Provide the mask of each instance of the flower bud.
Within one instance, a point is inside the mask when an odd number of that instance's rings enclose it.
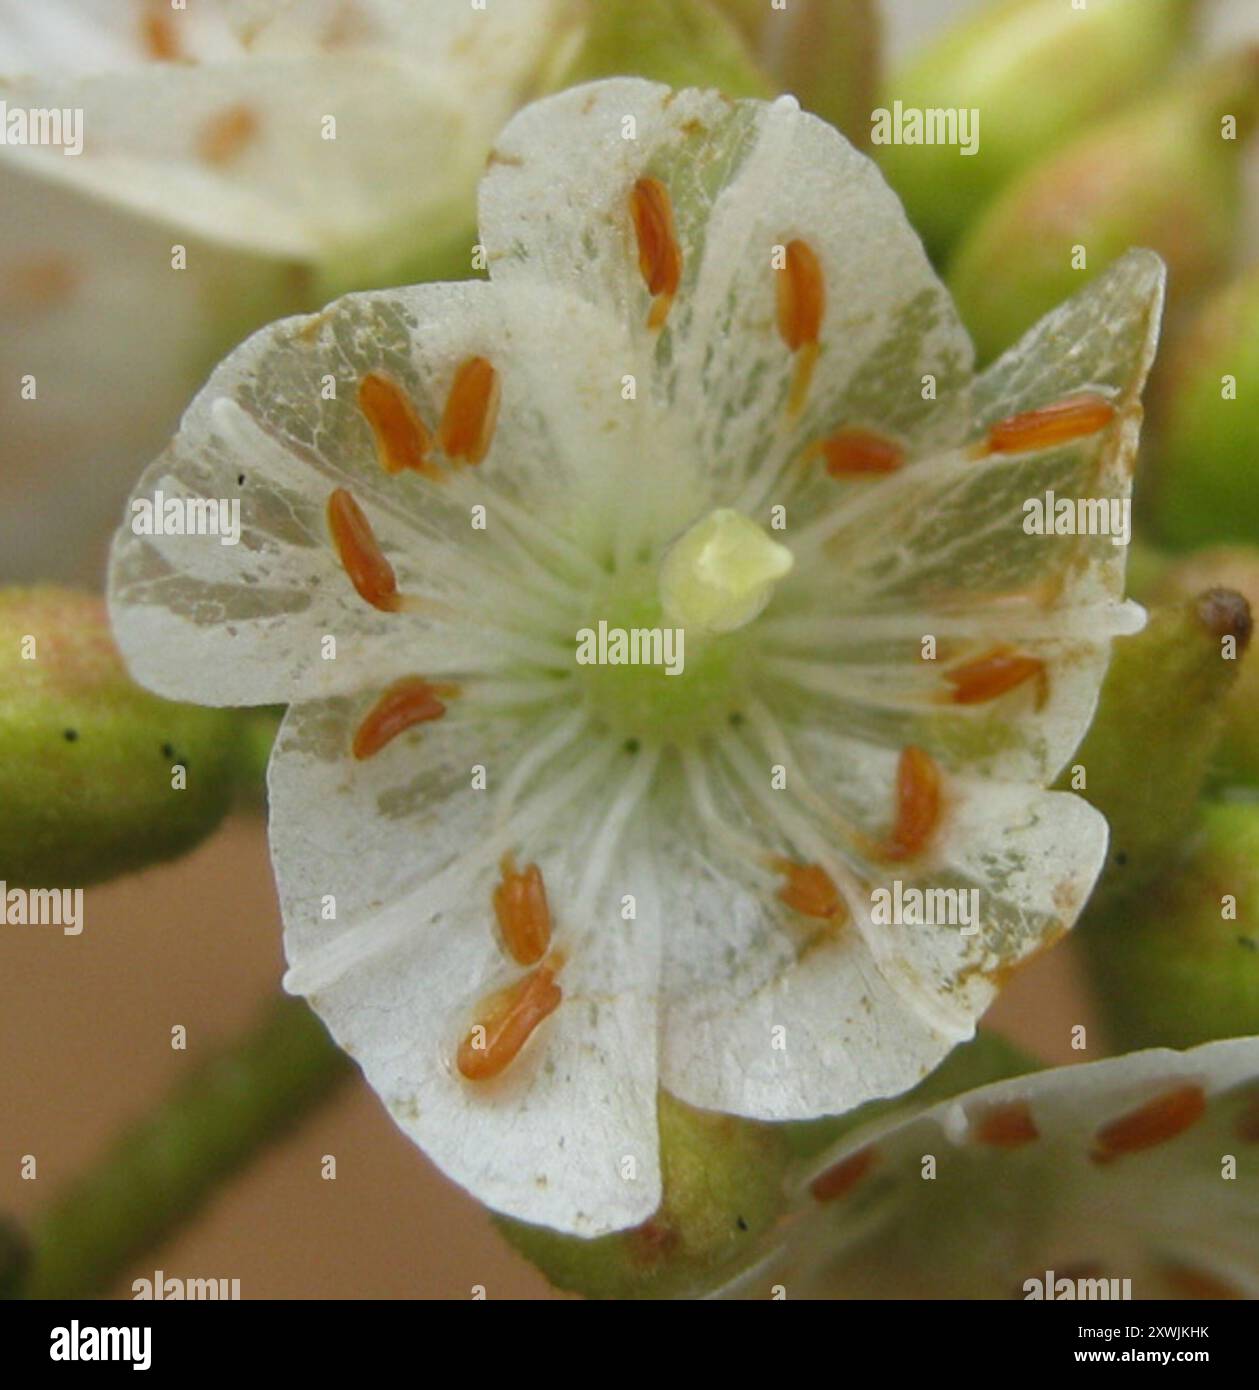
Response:
[[[598,1298],[643,1298],[685,1296],[706,1290],[734,1272],[742,1257],[752,1257],[758,1240],[785,1206],[783,1182],[788,1160],[787,1144],[781,1128],[732,1116],[694,1109],[661,1091],[659,1109],[663,1196],[661,1207],[649,1221],[633,1229],[590,1240],[503,1218],[495,1218],[507,1239],[558,1287]]]
[[[1194,70],[1162,93],[1080,137],[1014,182],[992,203],[958,246],[947,276],[982,361],[991,360],[1017,340],[1027,328],[1132,247],[1145,247],[1163,255],[1180,311],[1204,290],[1231,256],[1237,243],[1242,198],[1239,153],[1252,130],[1259,97],[1259,55],[1252,50]]]
[[[1107,865],[1092,902],[1099,909],[1145,889],[1184,845],[1225,719],[1228,696],[1240,672],[1252,625],[1250,607],[1241,593],[1215,588],[1191,600],[1153,610],[1146,628],[1137,635],[1117,640],[1095,718],[1087,737],[1059,779],[1059,787],[1077,791],[1106,816],[1110,829]]]
[[[1259,447],[1259,272],[1253,269],[1209,300],[1169,360],[1153,493],[1155,520],[1161,537],[1171,545],[1188,547],[1211,542],[1244,541],[1259,544],[1259,470],[1254,466]]]
[[[1225,703],[1225,725],[1211,768],[1216,778],[1224,782],[1242,782],[1259,786],[1259,656],[1253,651],[1243,657],[1239,652],[1237,678]],[[1154,596],[1167,601],[1183,600],[1208,588],[1232,588],[1246,597],[1254,613],[1259,613],[1259,547],[1220,547],[1185,558],[1165,572],[1153,589]]]
[[[831,122],[855,144],[863,146],[870,144],[870,119],[880,78],[881,20],[875,0],[794,0],[786,7],[776,8],[767,0],[716,0],[717,5],[728,13],[745,38],[759,64],[779,91],[795,94],[804,108]]]
[[[1188,37],[1198,0],[1111,0],[1081,9],[1060,0],[1009,0],[984,6],[891,76],[882,99],[887,106],[898,100],[907,108],[978,110],[980,123],[979,150],[961,158],[957,146],[896,144],[879,147],[879,159],[929,248],[941,258],[962,234],[979,208],[1013,177],[1058,147],[1092,119],[1116,110],[1155,84],[1176,58]]]
[[[1102,920],[1091,920],[1081,934],[1112,1042],[1122,1050],[1159,1046],[1184,1048],[1215,1039],[1259,1033],[1259,802],[1206,803],[1184,853],[1152,886],[1150,891]]]
[[[96,596],[48,587],[0,592],[0,875],[10,886],[80,886],[183,853],[213,829],[230,804],[236,782],[239,719],[234,713],[171,703],[146,692],[132,682],[114,645],[102,599]]]
[[[565,87],[614,75],[638,76],[677,87],[714,88],[733,98],[772,96],[771,83],[757,65],[739,30],[707,0],[587,0],[586,24],[574,32],[574,47],[548,77],[548,86]]]

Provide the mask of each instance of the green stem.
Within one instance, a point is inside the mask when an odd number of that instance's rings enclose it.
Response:
[[[347,1057],[337,1049],[303,1001],[283,997],[269,1005],[261,1020],[244,1036],[201,1065],[150,1116],[119,1137],[97,1165],[71,1185],[36,1222],[30,1234],[31,1260],[25,1294],[29,1298],[74,1298],[98,1294],[124,1273],[130,1262],[192,1216],[232,1172],[324,1098],[352,1071]]]

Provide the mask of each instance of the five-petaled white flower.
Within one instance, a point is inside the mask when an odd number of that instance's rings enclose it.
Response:
[[[617,79],[571,90],[520,112],[493,150],[479,208],[492,281],[356,295],[259,333],[219,368],[135,496],[241,500],[243,539],[119,533],[110,577],[114,625],[135,675],[165,695],[217,704],[292,703],[270,767],[271,839],[286,928],[289,988],[306,995],[411,1137],[486,1204],[526,1219],[590,1236],[643,1221],[658,1205],[657,1086],[696,1106],[777,1120],[838,1112],[911,1086],[970,1033],[1007,970],[1070,926],[1104,861],[1105,821],[1077,796],[1046,790],[1088,727],[1113,637],[1143,620],[1122,598],[1124,551],[1107,535],[1027,535],[1027,498],[1127,497],[1164,279],[1157,257],[1133,252],[976,380],[968,336],[874,164],[788,98],[770,104]],[[576,633],[604,622],[624,631],[683,628],[685,669],[576,662]],[[978,892],[978,930],[875,911],[878,889],[950,890]]]
[[[1259,1298],[1259,1170],[1253,1158],[1259,1139],[1259,1037],[1216,1041],[1183,1053],[1158,1048],[1089,1064],[1036,1072],[971,1091],[911,1115],[877,1121],[849,1135],[811,1163],[795,1194],[793,1214],[766,1237],[766,1250],[722,1292],[727,1297],[770,1298],[776,1285],[793,1298]]]
[[[457,238],[462,265],[471,265],[466,235],[484,157],[501,125],[538,83],[567,0],[497,0],[485,11],[451,0],[198,0],[178,10],[165,0],[0,0],[0,206],[0,318],[0,376],[37,392],[3,411],[0,453],[0,564],[8,576],[99,577],[106,538],[137,466],[161,447],[211,365],[244,335],[274,318],[317,306],[343,290],[415,280]]]

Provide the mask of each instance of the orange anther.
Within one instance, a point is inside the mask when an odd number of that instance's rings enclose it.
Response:
[[[784,267],[777,273],[777,313],[779,332],[790,351],[797,355],[796,370],[789,396],[788,411],[794,416],[802,409],[807,396],[820,350],[819,338],[826,305],[825,282],[819,258],[807,242],[797,239],[787,244]]]
[[[379,463],[388,474],[396,474],[408,469],[436,477],[436,470],[427,462],[432,442],[430,433],[418,414],[408,394],[389,377],[371,371],[360,380],[358,391],[358,404],[373,433]]]
[[[682,252],[677,240],[672,204],[668,191],[657,178],[641,178],[635,184],[630,195],[630,207],[637,242],[639,268],[648,291],[655,297],[648,317],[648,327],[653,330],[660,328],[666,319],[679,286],[682,272]]]
[[[381,550],[366,516],[348,491],[339,487],[331,494],[327,507],[328,525],[342,565],[359,595],[366,601],[382,611],[395,612],[402,606],[393,569]]]
[[[508,988],[484,1000],[478,1009],[478,1019],[459,1047],[456,1062],[459,1072],[471,1081],[489,1080],[499,1075],[518,1055],[537,1027],[561,1003],[562,993],[551,968],[543,964]]]
[[[777,276],[777,309],[779,332],[790,351],[795,352],[805,345],[818,343],[825,307],[825,283],[820,261],[808,243],[797,239],[786,244],[784,266]]]
[[[242,103],[227,108],[211,117],[202,128],[197,139],[197,151],[205,162],[218,166],[229,164],[238,157],[259,132],[259,120],[255,110]]]
[[[846,916],[846,908],[834,882],[822,868],[815,864],[801,864],[781,857],[773,862],[773,867],[787,879],[778,891],[778,897],[789,907],[805,916],[830,921]]]
[[[484,459],[491,445],[498,417],[501,393],[499,375],[485,357],[473,357],[463,362],[456,371],[439,429],[441,447],[449,458],[476,465]]]
[[[879,858],[892,861],[908,860],[920,854],[926,846],[937,826],[940,816],[940,776],[938,767],[929,754],[918,746],[909,745],[902,751],[898,766],[896,793],[897,804],[895,822],[889,838],[879,849]]]
[[[439,697],[457,694],[457,687],[432,684],[420,677],[407,677],[388,688],[360,724],[353,740],[352,752],[355,759],[364,760],[373,756],[404,731],[417,724],[438,719],[446,712],[446,706]]]
[[[1206,1112],[1206,1098],[1203,1089],[1198,1084],[1188,1084],[1170,1091],[1101,1128],[1096,1134],[1090,1158],[1096,1163],[1106,1164],[1123,1155],[1155,1146],[1174,1138],[1189,1128]]]
[[[1115,419],[1116,408],[1109,400],[1097,395],[1086,394],[1069,398],[1045,407],[1016,415],[991,426],[979,452],[981,456],[996,453],[1021,453],[1041,450],[1094,434],[1108,426]]]
[[[544,956],[549,946],[551,933],[551,920],[543,879],[539,867],[532,862],[518,873],[511,855],[505,855],[501,863],[502,881],[494,890],[493,903],[498,923],[509,952],[520,965],[533,965]]]
[[[985,655],[953,668],[944,674],[944,679],[954,687],[950,697],[953,703],[964,705],[983,703],[997,698],[1033,679],[1041,683],[1040,699],[1042,703],[1045,693],[1046,669],[1043,661],[1033,657],[1022,655],[1007,647],[997,647]]]
[[[810,1185],[810,1193],[818,1202],[829,1202],[847,1195],[868,1172],[874,1164],[875,1150],[866,1147],[824,1171]]]
[[[971,1121],[971,1138],[976,1143],[1001,1148],[1015,1148],[1037,1140],[1040,1136],[1028,1103],[1021,1101],[1014,1101],[989,1107]]]
[[[160,62],[174,62],[180,60],[182,56],[173,20],[162,0],[150,4],[140,21],[140,33],[141,45],[148,59]]]
[[[845,428],[813,446],[809,454],[820,453],[825,457],[827,473],[836,478],[856,475],[889,473],[900,469],[906,461],[905,450],[900,444],[874,432],[858,428]]]

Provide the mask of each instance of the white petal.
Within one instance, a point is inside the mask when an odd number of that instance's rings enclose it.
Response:
[[[521,730],[468,720],[455,704],[445,719],[397,742],[368,763],[354,763],[346,750],[363,704],[338,700],[294,709],[282,729],[271,772],[272,848],[284,912],[290,988],[307,994],[337,1039],[357,1060],[401,1127],[453,1178],[494,1209],[588,1237],[643,1221],[660,1200],[656,1123],[656,1002],[660,922],[653,875],[629,826],[627,847],[583,895],[589,862],[621,836],[574,788],[597,785],[619,749],[592,752],[573,741],[539,774],[501,827],[496,797],[518,758]],[[481,997],[521,976],[496,942],[491,899],[504,849],[542,868],[554,922],[554,944],[567,957],[559,975],[564,1001],[495,1082],[470,1084],[456,1072],[453,1058]],[[637,893],[637,920],[622,922],[618,909],[623,891]],[[470,770],[479,761],[488,771],[489,790],[472,790]],[[336,921],[324,920],[325,893],[336,898]],[[618,790],[635,779],[618,772],[609,784]]]
[[[790,912],[742,865],[721,851],[732,827],[756,825],[755,808],[729,785],[712,780],[709,812],[661,852],[669,874],[666,896],[694,926],[666,937],[664,1085],[690,1103],[771,1120],[844,1112],[869,1099],[901,1093],[934,1068],[956,1042],[970,1035],[1006,972],[1070,928],[1105,860],[1105,819],[1077,798],[1021,786],[955,779],[946,784],[946,821],[926,856],[900,870],[865,862],[853,873],[854,852],[843,852],[844,828],[823,819],[813,806],[812,768],[833,764],[846,767],[846,781],[825,786],[833,807],[876,837],[891,821],[896,756],[852,742],[846,759],[817,756],[818,742],[801,737],[799,761],[786,759],[786,790],[766,791],[761,815],[777,821],[784,840],[759,847],[820,865],[840,885],[850,919],[836,930]],[[895,878],[904,890],[951,888],[955,905],[974,915],[932,925],[898,925],[875,914],[878,890],[890,889]],[[760,770],[769,787],[771,755],[749,765],[748,786]]]
[[[599,321],[581,302],[519,286],[506,295],[487,283],[466,283],[348,296],[318,315],[285,321],[256,334],[221,366],[190,409],[175,441],[140,480],[133,497],[239,499],[241,544],[223,547],[216,536],[148,537],[121,530],[115,545],[111,584],[115,631],[138,679],[170,696],[223,704],[283,701],[356,690],[420,669],[429,675],[484,671],[538,651],[544,664],[572,673],[572,640],[583,620],[591,583],[608,582],[596,558],[643,500],[631,493],[644,415],[626,406],[599,344]],[[357,383],[366,372],[385,371],[402,386],[431,430],[437,426],[457,365],[473,355],[486,355],[501,375],[502,405],[491,451],[483,464],[442,485],[411,473],[389,476],[379,466],[370,429],[357,404]],[[346,487],[364,508],[405,592],[455,606],[465,615],[461,624],[436,622],[420,614],[380,614],[355,594],[332,548],[323,514],[336,487]],[[655,496],[653,505],[685,505],[685,494],[675,487]],[[320,644],[329,634],[339,641],[336,660],[327,659]],[[473,529],[471,507],[486,507],[486,527]]]
[[[996,421],[1088,392],[1107,394],[1119,412],[1109,429],[1075,443],[1033,453],[973,459],[965,450],[932,457],[847,493],[825,517],[794,533],[798,567],[764,624],[766,640],[783,648],[783,672],[799,687],[830,697],[815,722],[892,746],[919,743],[946,761],[962,760],[997,777],[1051,781],[1072,754],[1091,720],[1113,637],[1133,628],[1133,613],[1122,605],[1127,548],[1110,534],[1046,535],[1029,533],[1027,504],[1102,499],[1113,524],[1130,504],[1143,387],[1157,341],[1164,279],[1162,263],[1150,253],[1134,252],[1048,317],[976,384],[977,435]],[[1009,644],[1046,662],[1047,682],[992,704],[952,706],[941,671]],[[933,661],[922,660],[927,636],[939,644]]]
[[[775,1236],[769,1257],[729,1292],[752,1298],[768,1296],[771,1284],[786,1282],[788,1297],[871,1297],[1026,1298],[1030,1279],[1131,1278],[1131,1297],[1259,1296],[1259,1173],[1251,1156],[1259,1101],[1259,1038],[1218,1041],[1184,1053],[1154,1050],[1084,1065],[1033,1073],[972,1091],[907,1119],[878,1121],[847,1136],[809,1167],[810,1180],[864,1151],[871,1156],[866,1170],[847,1194],[821,1203],[802,1188],[797,1215]],[[1190,1104],[1180,1112],[1188,1127],[1152,1126],[1161,1141],[1112,1153],[1104,1133],[1108,1125],[1168,1096],[1186,1092]],[[1036,1138],[1007,1147],[980,1141],[982,1121],[1006,1106],[1034,1126]],[[936,1177],[923,1181],[923,1158],[930,1153],[936,1159]],[[1236,1178],[1225,1177],[1224,1156],[1236,1158]],[[1194,1089],[1205,1097],[1204,1111],[1195,1117]]]
[[[187,271],[171,270],[171,235],[118,209],[90,202],[71,192],[4,164],[0,169],[0,307],[10,330],[0,337],[0,375],[14,384],[13,404],[5,407],[0,474],[0,553],[6,577],[57,579],[99,586],[110,536],[139,468],[163,446],[209,365],[251,322],[290,311],[301,301],[304,285],[294,266],[235,254],[189,238]],[[18,400],[18,385],[28,374],[36,379],[36,399]]]
[[[174,227],[245,249],[321,261],[348,256],[395,255],[395,247],[373,244],[411,236],[424,220],[453,215],[454,204],[470,197],[485,141],[446,79],[431,73],[419,80],[406,66],[380,54],[272,60],[194,67],[167,64],[74,79],[21,79],[8,89],[9,106],[82,110],[83,150],[76,157],[53,145],[0,147],[0,154],[100,198],[119,202]],[[325,117],[336,117],[335,139],[328,138]]]
[[[535,104],[517,116],[499,137],[481,193],[481,226],[495,280],[542,279],[571,286],[619,320],[656,393],[694,418],[694,450],[710,478],[735,502],[733,484],[763,491],[803,443],[845,423],[874,424],[922,444],[958,439],[965,419],[971,348],[950,301],[880,173],[827,124],[798,110],[794,103],[731,103],[713,93],[675,92],[655,84],[622,78],[579,88]],[[798,422],[783,424],[783,405],[796,365],[776,330],[774,250],[793,238],[807,239],[823,264],[829,305],[822,332],[822,353],[807,408]],[[658,177],[671,192],[684,268],[677,299],[658,342],[645,328],[650,296],[640,275],[629,198],[636,179]],[[922,376],[936,377],[938,400],[923,401]]]

